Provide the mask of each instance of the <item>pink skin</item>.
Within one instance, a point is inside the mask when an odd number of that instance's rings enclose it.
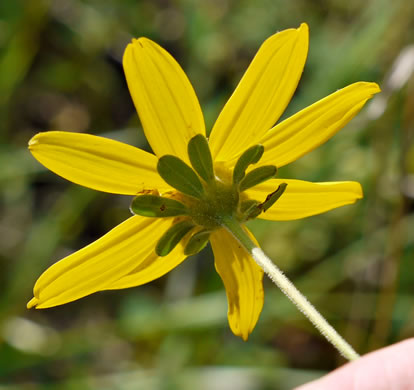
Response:
[[[413,338],[368,354],[355,361],[347,364],[320,379],[296,388],[296,390],[414,390],[414,338]]]

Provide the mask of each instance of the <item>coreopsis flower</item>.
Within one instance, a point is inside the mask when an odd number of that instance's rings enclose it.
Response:
[[[244,224],[250,219],[259,218],[276,221],[291,220],[307,217],[355,202],[363,196],[360,184],[352,181],[314,183],[300,180],[275,178],[278,168],[294,161],[326,141],[349,122],[379,89],[375,83],[357,82],[339,90],[275,125],[292,97],[302,73],[308,50],[308,26],[304,23],[297,29],[287,29],[272,36],[263,43],[233,94],[223,108],[207,140],[203,115],[193,88],[180,66],[163,48],[146,38],[135,39],[126,47],[123,62],[127,83],[147,138],[154,154],[116,141],[93,135],[54,131],[39,133],[30,140],[29,147],[34,157],[47,168],[70,181],[99,191],[134,196],[130,207],[134,215],[91,244],[54,264],[41,275],[34,287],[34,296],[27,307],[47,308],[73,301],[98,291],[129,288],[147,283],[165,274],[210,242],[214,253],[216,269],[223,281],[228,298],[228,318],[231,330],[246,341],[256,324],[263,306],[264,296],[262,282],[263,272],[228,228],[228,221],[235,223],[255,242],[254,238]]]

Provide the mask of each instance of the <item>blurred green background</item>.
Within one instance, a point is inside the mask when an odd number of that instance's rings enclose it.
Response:
[[[232,335],[227,324],[225,291],[213,265],[211,250],[207,249],[166,276],[148,285],[127,290],[102,292],[64,306],[45,310],[25,310],[36,278],[52,263],[96,239],[129,216],[129,198],[95,192],[72,184],[45,170],[27,151],[27,141],[39,131],[60,130],[98,134],[144,148],[148,147],[126,86],[121,63],[123,50],[132,37],[147,36],[168,49],[185,69],[201,101],[209,129],[262,41],[277,31],[307,22],[310,27],[310,53],[302,79],[286,116],[345,85],[361,80],[378,82],[384,92],[373,99],[349,125],[325,145],[282,170],[280,176],[317,181],[356,180],[362,183],[366,197],[355,205],[303,220],[277,223],[255,221],[251,226],[264,249],[358,352],[364,353],[414,335],[414,137],[414,2],[403,0],[340,1],[336,0],[250,0],[124,0],[4,0],[0,2],[0,262],[0,390],[29,389],[202,389],[222,390],[291,389],[345,362],[273,284],[265,280],[265,307],[257,326],[247,343]]]

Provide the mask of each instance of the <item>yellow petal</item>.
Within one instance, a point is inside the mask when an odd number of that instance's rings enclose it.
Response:
[[[187,161],[187,145],[189,140],[198,133],[205,134],[205,127],[204,120],[199,103],[193,88],[183,70],[170,54],[157,44],[146,38],[141,38],[129,44],[124,52],[123,63],[124,69],[129,89],[140,118],[146,136],[155,154],[159,157],[166,154],[173,154]]]
[[[41,275],[34,287],[34,299],[28,303],[28,307],[47,308],[67,303],[101,290],[105,289],[114,282],[130,272],[145,261],[154,250],[156,243],[162,235],[171,225],[171,219],[154,219],[137,216],[133,216],[122,223],[93,243],[54,264]]]
[[[251,198],[260,201],[264,201],[267,195],[276,190],[281,183],[288,183],[286,190],[273,206],[264,213],[260,214],[259,218],[264,219],[278,221],[301,219],[310,216],[322,213],[341,206],[354,203],[363,197],[361,185],[357,182],[326,182],[316,183],[298,180],[282,179],[274,179],[258,185],[246,191],[247,195]]]
[[[37,134],[29,142],[29,148],[34,157],[47,168],[66,179],[86,187],[105,192],[129,195],[134,195],[145,189],[157,189],[161,191],[171,189],[156,172],[156,165],[158,160],[154,155],[129,145],[113,140],[87,134],[74,133],[70,132],[51,131]]]
[[[145,284],[158,278],[164,275],[182,263],[187,257],[184,253],[184,246],[180,244],[166,256],[160,258],[154,251],[147,256],[138,266],[128,273],[106,287],[109,290],[129,288]]]
[[[227,231],[220,229],[211,234],[210,240],[214,254],[216,269],[223,281],[226,291],[228,302],[228,319],[230,327],[234,334],[241,337],[246,341],[256,324],[262,309],[264,300],[263,283],[262,285],[263,272],[253,259]],[[246,229],[253,241],[256,242],[252,234]]]
[[[264,154],[260,162],[262,164],[272,164],[280,167],[296,160],[325,142],[348,123],[360,110],[369,98],[380,91],[378,84],[366,82],[359,82],[350,85],[332,94],[308,107],[280,123],[266,133],[259,143],[264,146]]]
[[[272,36],[263,43],[233,94],[224,107],[211,133],[210,142],[212,153],[216,161],[226,161],[236,157],[254,143],[274,125],[284,111],[294,92],[301,76],[306,59],[308,48],[308,28],[306,24],[302,24],[298,29],[287,29]]]

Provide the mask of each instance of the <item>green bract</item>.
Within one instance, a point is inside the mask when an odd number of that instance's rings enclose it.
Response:
[[[245,151],[238,160],[235,166],[233,173],[233,183],[237,184],[244,178],[247,167],[251,164],[255,164],[260,160],[262,156],[265,148],[261,145],[254,145]]]
[[[214,182],[214,174],[213,163],[207,139],[203,135],[199,134],[194,137],[189,141],[188,148],[188,153],[190,161],[194,169],[200,176],[203,179],[208,183]]]
[[[195,254],[201,251],[206,245],[207,244],[210,237],[210,231],[208,230],[201,230],[193,235],[188,242],[185,247],[184,252],[187,256]]]
[[[255,169],[251,171],[247,174],[245,176],[240,183],[239,188],[240,191],[244,191],[256,185],[268,180],[272,178],[276,175],[277,171],[276,167],[272,165],[266,165],[268,166],[263,166]]]
[[[267,196],[264,202],[260,205],[261,209],[265,212],[280,198],[286,189],[287,185],[287,183],[283,183],[281,184],[280,184],[276,191],[275,191]]]
[[[131,205],[131,211],[136,214],[149,217],[168,217],[184,215],[188,215],[189,211],[185,205],[180,202],[173,199],[168,198],[154,195],[141,195],[136,197],[135,197]]]
[[[187,195],[197,198],[202,198],[204,194],[202,183],[197,175],[190,167],[177,157],[172,155],[165,155],[160,158],[157,165],[157,170],[159,174],[166,182],[179,191]]]
[[[169,254],[176,246],[180,241],[195,225],[189,220],[185,220],[174,224],[167,230],[158,242],[155,249],[156,253],[160,256],[165,256]]]
[[[211,154],[207,139],[199,134],[189,140],[187,151],[192,168],[176,156],[168,155],[162,156],[159,160],[157,167],[158,172],[164,180],[179,192],[174,196],[180,200],[156,195],[138,195],[132,202],[131,209],[135,214],[151,217],[179,217],[159,241],[156,247],[156,253],[161,256],[166,256],[189,233],[188,240],[184,251],[186,255],[198,253],[207,244],[211,232],[223,226],[223,221],[230,217],[241,223],[257,217],[275,203],[283,193],[286,188],[287,184],[283,183],[264,199],[249,199],[243,192],[276,176],[277,169],[274,165],[260,166],[246,173],[249,166],[258,163],[263,155],[264,149],[263,145],[255,145],[249,148],[241,155],[236,164],[232,176],[232,181],[215,175]]]

